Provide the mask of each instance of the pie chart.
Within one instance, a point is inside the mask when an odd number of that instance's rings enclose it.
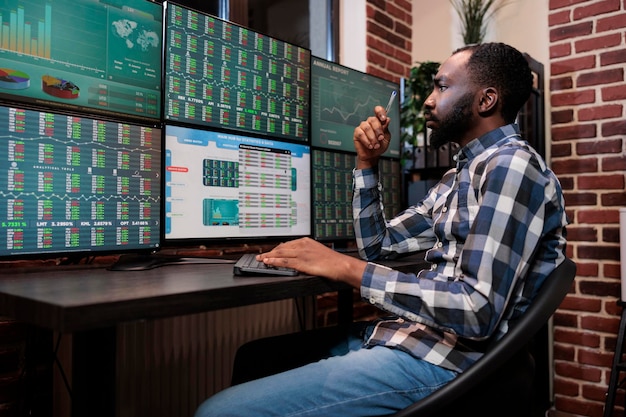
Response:
[[[14,90],[25,89],[30,86],[30,79],[29,75],[21,71],[12,69],[4,68],[0,68],[0,88]]]
[[[79,87],[72,82],[48,75],[44,75],[42,78],[42,88],[44,92],[52,96],[57,98],[68,99],[74,99],[79,97]]]

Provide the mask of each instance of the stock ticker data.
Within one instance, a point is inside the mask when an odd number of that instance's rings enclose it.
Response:
[[[341,241],[354,239],[352,204],[353,191],[352,187],[353,177],[353,170],[356,164],[356,154],[322,149],[312,149],[312,182],[313,232],[316,239],[324,241]],[[388,220],[398,214],[401,208],[401,198],[400,167],[396,160],[389,158],[382,158],[379,162],[379,177],[382,188],[381,195],[384,204],[385,215]]]
[[[0,232],[4,237],[0,246],[0,256],[25,254],[60,253],[154,248],[159,246],[161,140],[160,129],[142,126],[12,107],[0,107],[0,163],[3,173],[0,177]]]
[[[165,43],[165,103],[164,118],[170,120],[219,128],[232,129],[257,135],[261,134],[277,138],[308,141],[310,63],[310,51],[219,19],[169,2],[166,7]]]

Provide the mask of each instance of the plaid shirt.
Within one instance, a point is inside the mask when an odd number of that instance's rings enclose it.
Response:
[[[366,346],[381,345],[404,350],[431,363],[460,373],[481,357],[488,340],[501,337],[507,331],[509,322],[524,312],[545,278],[564,259],[566,218],[561,187],[556,177],[543,160],[520,136],[518,126],[513,124],[501,127],[473,141],[459,151],[455,158],[456,167],[448,171],[418,205],[409,208],[388,222],[384,217],[381,198],[381,188],[376,170],[355,170],[353,206],[356,236],[361,257],[370,261],[428,249],[425,256],[432,268],[412,274],[402,273],[369,261],[362,279],[361,294],[365,300],[395,315],[392,319],[379,321],[366,336]]]

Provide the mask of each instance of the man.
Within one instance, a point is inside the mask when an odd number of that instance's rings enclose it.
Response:
[[[387,414],[416,402],[463,372],[481,356],[485,341],[503,336],[510,320],[523,313],[546,276],[564,259],[566,218],[560,185],[541,157],[522,140],[514,119],[531,92],[532,76],[524,56],[515,49],[499,42],[463,47],[443,63],[434,80],[434,90],[424,103],[427,126],[432,129],[431,145],[436,146],[451,140],[461,145],[453,167],[417,206],[409,208],[387,223],[384,217],[378,183],[377,162],[389,145],[388,119],[382,107],[355,129],[353,138],[357,154],[357,166],[354,172],[354,195],[355,231],[360,254],[364,259],[373,260],[426,249],[431,268],[410,275],[333,251],[319,243],[307,238],[285,243],[258,257],[270,265],[292,267],[302,272],[345,282],[359,289],[363,298],[396,316],[369,325],[362,339],[352,338],[332,352],[327,359],[227,389],[201,405],[196,416],[362,416]]]

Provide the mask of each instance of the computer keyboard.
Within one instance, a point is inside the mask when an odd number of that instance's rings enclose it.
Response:
[[[234,264],[234,274],[239,276],[244,275],[257,275],[261,274],[268,275],[274,275],[293,276],[298,275],[298,271],[290,268],[279,267],[275,267],[267,265],[262,262],[256,260],[256,253],[246,253],[240,257],[240,259]]]

